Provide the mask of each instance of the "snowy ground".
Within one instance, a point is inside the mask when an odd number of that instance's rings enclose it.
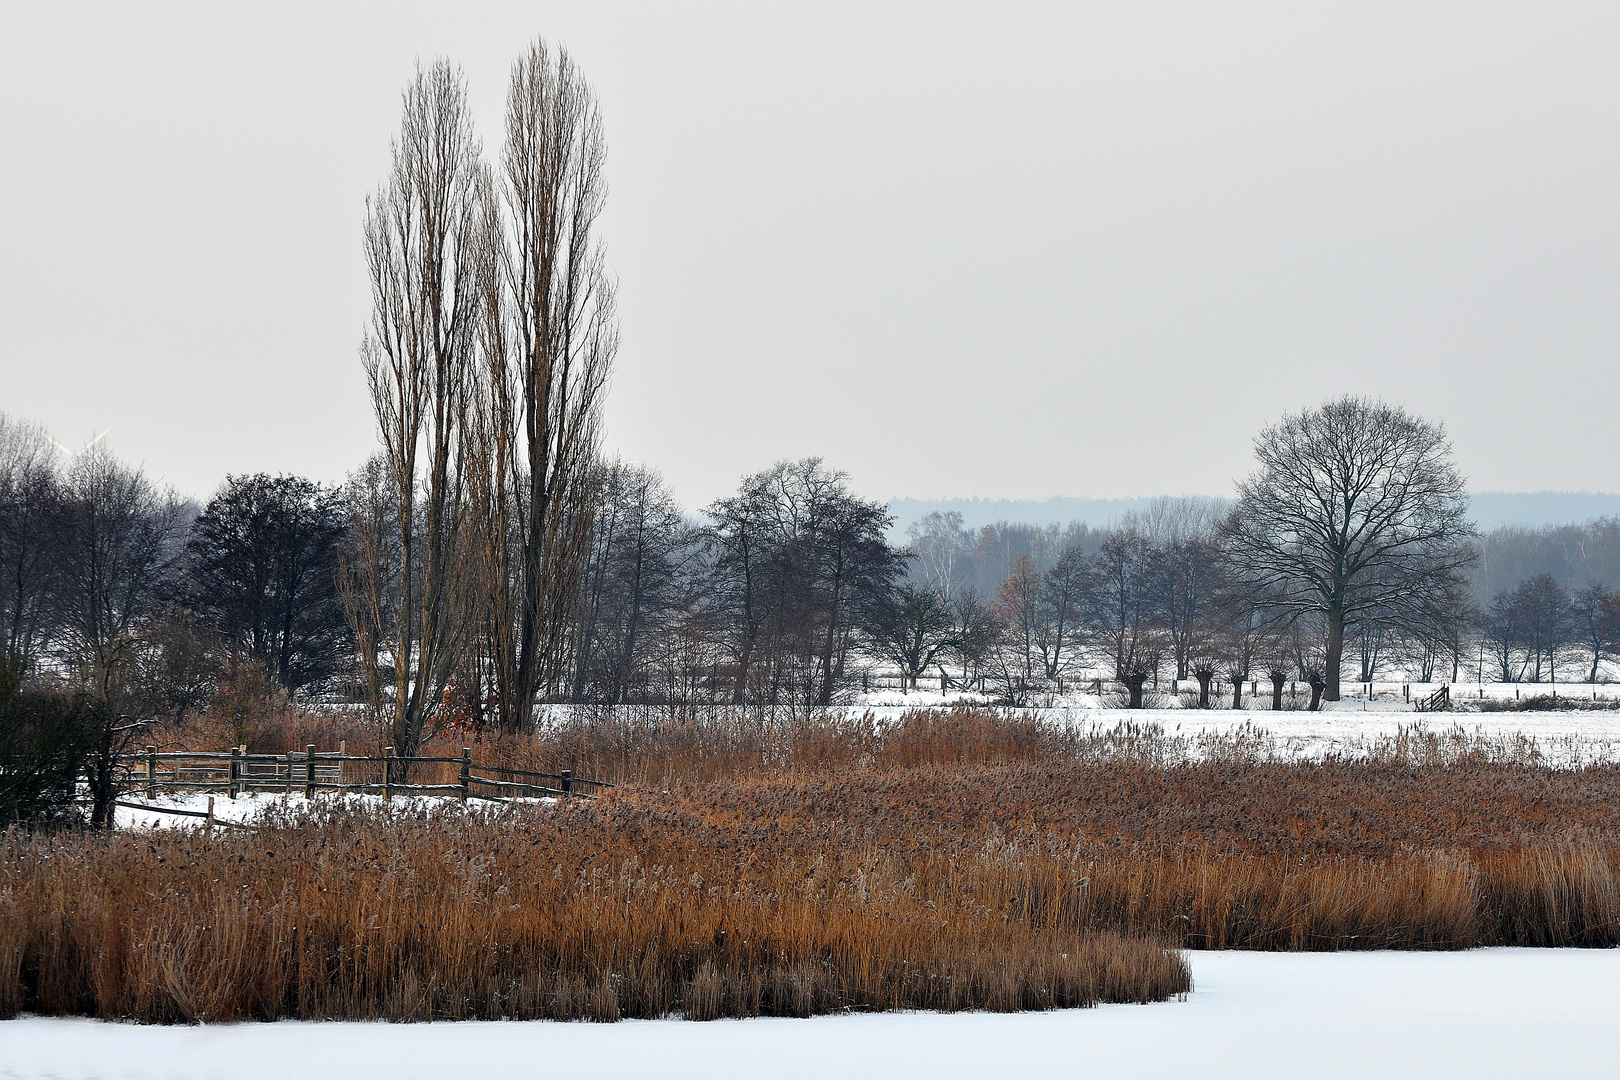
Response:
[[[1343,700],[1322,705],[1325,711],[1416,713],[1415,702],[1448,685],[1456,711],[1466,712],[1477,709],[1480,702],[1513,702],[1534,697],[1554,697],[1577,705],[1613,704],[1620,700],[1620,683],[1428,683],[1396,681],[1367,684],[1346,681],[1342,686]],[[991,705],[993,695],[955,689],[940,691],[931,680],[923,679],[916,690],[876,689],[857,695],[857,707],[941,708],[956,705]],[[1119,694],[1092,695],[1087,681],[1075,681],[1062,693],[1032,693],[1028,705],[1042,709],[1094,710],[1106,707]],[[1164,683],[1148,692],[1149,712],[1182,711],[1198,689],[1195,681]],[[1271,684],[1265,680],[1246,682],[1241,711],[1258,714],[1271,712]],[[1230,701],[1230,684],[1221,684],[1212,697],[1219,701]],[[1292,692],[1303,702],[1308,693],[1304,683],[1294,683]]]
[[[1235,710],[1132,710],[1064,705],[1030,710],[1038,716],[1082,732],[1105,734],[1126,725],[1139,730],[1155,730],[1172,739],[1182,740],[1188,752],[1197,757],[1199,739],[1243,733],[1273,757],[1288,760],[1317,760],[1330,753],[1354,756],[1405,731],[1477,738],[1505,746],[1531,740],[1545,762],[1561,766],[1620,761],[1620,711],[1453,713],[1427,714],[1373,707],[1363,710],[1359,701],[1343,701],[1319,713]],[[871,713],[882,719],[894,719],[925,704],[884,704],[873,702],[849,708],[854,713]]]
[[[206,819],[191,815],[207,812],[211,799],[215,822],[248,823],[268,809],[284,807],[295,811],[307,804],[302,794],[285,795],[265,793],[244,793],[233,799],[221,794],[171,794],[149,799],[138,789],[126,790],[120,799],[127,802],[141,804],[142,809],[119,805],[114,811],[115,827],[140,829],[185,827],[202,829],[206,827]],[[339,798],[348,804],[362,804],[379,808],[385,805],[380,795],[348,793],[340,795],[326,794],[316,796],[320,803]],[[425,803],[460,804],[456,796],[401,796],[396,799],[396,806],[418,808]],[[474,799],[468,805],[486,808],[496,805],[556,803],[556,798],[508,799],[505,804],[496,804]],[[191,813],[166,813],[166,809]]]
[[[666,1021],[597,1025],[542,1022],[397,1025],[346,1023],[152,1027],[34,1017],[0,1022],[0,1077],[147,1078],[154,1080],[359,1077],[562,1076],[689,1078],[945,1078],[1119,1076],[1149,1078],[1360,1077],[1589,1077],[1617,1075],[1620,1058],[1620,951],[1493,949],[1465,953],[1191,954],[1196,990],[1183,1002],[1028,1014],[910,1014],[697,1023]]]

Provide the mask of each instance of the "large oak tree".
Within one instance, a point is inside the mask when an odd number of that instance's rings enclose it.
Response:
[[[1292,617],[1317,613],[1325,623],[1325,697],[1337,701],[1346,626],[1374,617],[1395,624],[1424,617],[1441,604],[1460,572],[1476,558],[1463,478],[1456,469],[1443,427],[1381,402],[1347,396],[1282,419],[1262,432],[1255,440],[1256,470],[1238,485],[1239,500],[1224,527],[1224,545],[1232,572],[1269,605]]]

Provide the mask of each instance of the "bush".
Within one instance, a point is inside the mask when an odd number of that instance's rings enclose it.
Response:
[[[77,815],[75,787],[90,749],[87,711],[81,698],[63,692],[29,687],[24,680],[21,665],[14,661],[0,662],[0,825],[22,822],[38,823],[73,820]]]

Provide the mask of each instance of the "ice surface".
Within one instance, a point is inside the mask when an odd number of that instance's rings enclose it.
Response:
[[[293,1022],[191,1027],[144,1027],[83,1020],[29,1018],[0,1022],[0,1076],[161,1080],[280,1078],[583,1076],[779,1080],[878,1077],[975,1078],[1113,1077],[1227,1080],[1281,1077],[1591,1077],[1616,1075],[1620,1063],[1620,950],[1491,949],[1460,953],[1191,953],[1196,991],[1182,1002],[1027,1014],[897,1014],[711,1022],[371,1024]]]

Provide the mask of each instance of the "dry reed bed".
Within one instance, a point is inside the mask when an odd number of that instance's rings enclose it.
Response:
[[[1034,1009],[1164,999],[1191,988],[1182,957],[1151,942],[1003,919],[1010,868],[986,862],[953,872],[950,889],[930,897],[901,875],[905,867],[877,852],[837,849],[784,834],[763,844],[693,820],[678,823],[628,798],[594,804],[484,811],[414,807],[383,814],[333,806],[247,834],[6,835],[0,863],[0,1015],[24,1010],[160,1021],[339,1017],[396,1019],[692,1017],[813,1014],[850,1009]]]
[[[625,784],[597,803],[476,811],[406,807],[383,814],[329,805],[306,817],[281,815],[253,834],[7,835],[0,850],[0,1014],[22,1009],[165,1020],[292,1016],[424,1018],[804,1015],[842,1009],[1017,1009],[1165,998],[1188,988],[1185,964],[1158,944],[1275,949],[1456,948],[1493,944],[1606,946],[1620,943],[1620,768],[1547,769],[1530,743],[1408,731],[1353,760],[1280,763],[1253,732],[1191,746],[1139,728],[1084,735],[1007,713],[917,714],[884,726],[863,718],[825,722],[719,713],[686,721],[591,717],[549,727],[532,740],[481,743],[479,759],[616,777]]]

